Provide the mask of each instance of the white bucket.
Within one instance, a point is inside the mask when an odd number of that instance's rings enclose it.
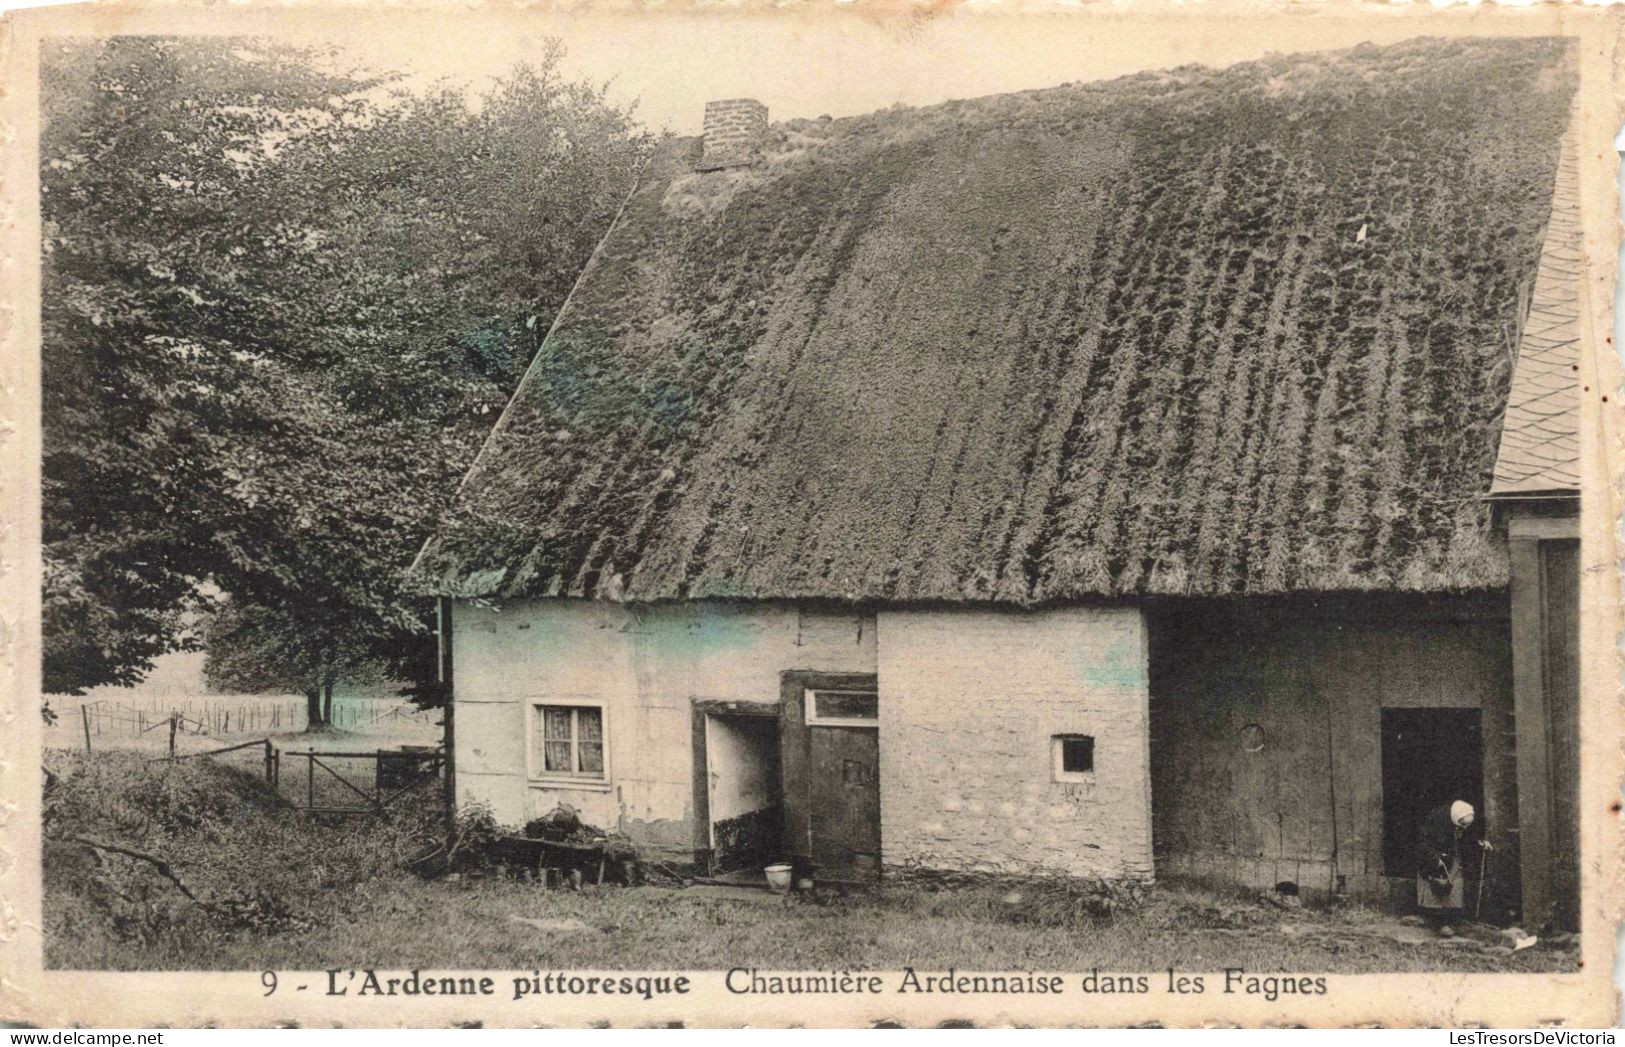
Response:
[[[764,870],[769,885],[774,891],[785,892],[789,890],[793,877],[793,869],[791,865],[781,863],[767,866]]]

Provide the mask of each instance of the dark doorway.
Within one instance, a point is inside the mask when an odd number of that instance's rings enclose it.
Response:
[[[713,875],[743,870],[758,870],[781,857],[783,816],[778,723],[773,716],[712,714],[706,714],[704,726],[710,839]]]
[[[1416,842],[1420,820],[1435,807],[1460,799],[1471,803],[1483,819],[1483,775],[1481,711],[1475,708],[1386,708],[1381,711],[1381,756],[1383,811],[1383,859],[1385,876],[1410,876],[1415,872]]]

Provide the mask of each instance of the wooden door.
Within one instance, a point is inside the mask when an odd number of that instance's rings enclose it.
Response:
[[[821,877],[846,880],[875,879],[879,874],[880,832],[878,730],[860,727],[809,726],[808,731],[808,801],[810,853]]]

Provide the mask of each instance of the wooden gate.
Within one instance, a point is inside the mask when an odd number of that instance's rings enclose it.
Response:
[[[383,813],[389,805],[423,784],[438,779],[445,757],[442,748],[407,749],[400,750],[352,751],[285,750],[275,752],[269,764],[272,788],[299,810],[314,814],[343,815],[374,815]],[[283,760],[292,763],[292,779],[285,778]]]

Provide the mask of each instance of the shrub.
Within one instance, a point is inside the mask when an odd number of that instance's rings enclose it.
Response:
[[[283,898],[264,890],[253,890],[224,898],[210,904],[209,909],[217,924],[228,931],[244,931],[263,934],[270,934],[308,929],[315,922],[307,916],[295,913]]]
[[[391,889],[416,856],[439,840],[438,805],[402,802],[375,819],[330,821],[303,816],[281,802],[258,775],[208,758],[153,764],[132,753],[52,753],[47,756],[56,779],[46,790],[43,817],[48,961],[70,949],[74,956],[99,955],[102,963],[118,968],[124,947],[199,938],[224,939],[302,931],[314,925],[311,913],[346,906],[370,888]]]
[[[500,861],[498,850],[502,837],[515,834],[497,821],[488,805],[475,802],[464,805],[458,812],[456,830],[444,861],[446,870],[462,873],[480,873],[488,871]]]

